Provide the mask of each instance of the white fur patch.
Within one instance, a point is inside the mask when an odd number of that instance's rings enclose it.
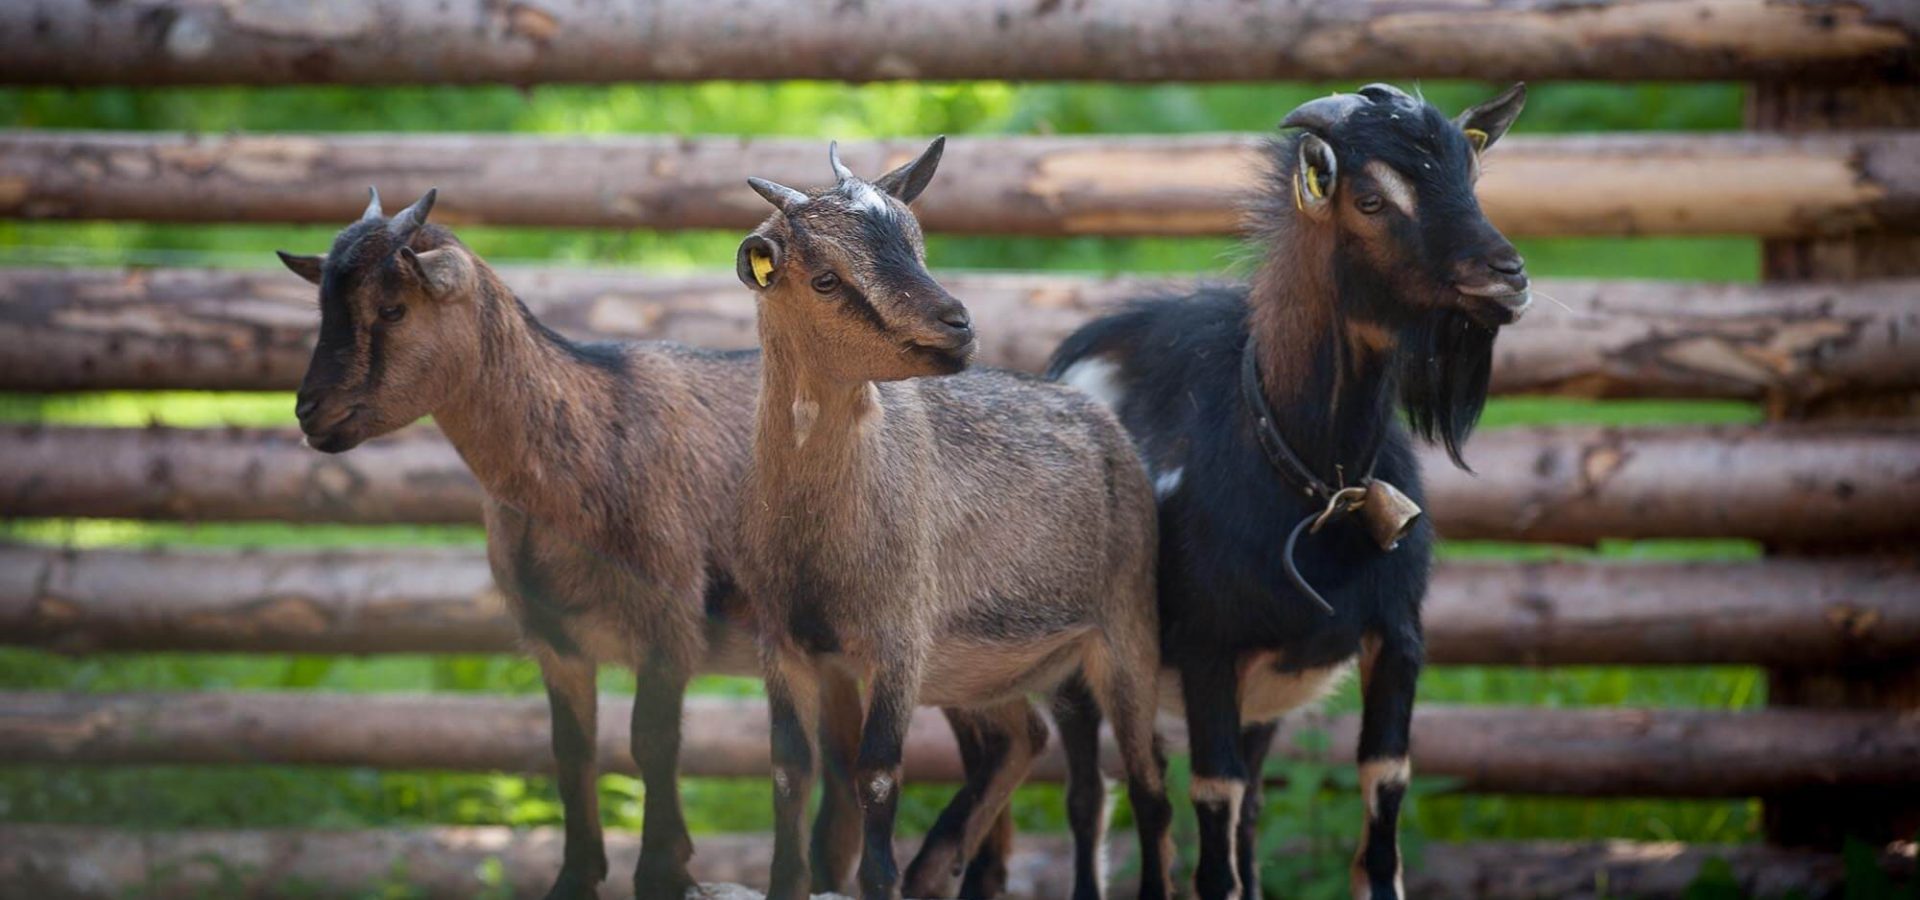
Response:
[[[1404,214],[1410,217],[1414,216],[1416,212],[1415,192],[1411,184],[1398,172],[1384,163],[1376,161],[1368,164],[1366,170],[1379,187],[1383,196]]]
[[[886,199],[878,190],[866,182],[854,181],[849,185],[849,199],[853,208],[878,216],[891,216],[893,211]]]
[[[881,774],[874,777],[869,786],[869,791],[873,802],[884,802],[892,791],[893,781],[889,775]]]
[[[1176,491],[1180,485],[1183,472],[1183,468],[1176,468],[1161,474],[1154,480],[1154,489],[1156,498],[1164,499]]]
[[[1110,408],[1117,409],[1125,394],[1120,379],[1120,369],[1117,363],[1099,356],[1091,356],[1072,364],[1061,375],[1059,382],[1083,391]]]
[[[791,408],[792,421],[796,447],[804,445],[818,417],[820,409],[818,402],[803,397],[795,400]]]

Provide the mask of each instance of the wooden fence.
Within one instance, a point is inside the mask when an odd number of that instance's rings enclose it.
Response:
[[[1448,537],[1589,544],[1606,538],[1741,537],[1764,542],[1768,558],[1745,563],[1448,563],[1439,567],[1427,615],[1435,664],[1767,666],[1771,707],[1758,712],[1423,707],[1416,717],[1416,768],[1492,793],[1766,798],[1769,844],[1715,848],[1617,842],[1436,845],[1408,875],[1413,896],[1675,895],[1715,856],[1752,892],[1829,892],[1841,877],[1838,837],[1911,838],[1920,822],[1920,578],[1910,552],[1920,525],[1920,123],[1920,7],[1900,0],[1637,0],[1398,3],[1370,0],[1205,4],[745,1],[721,16],[686,0],[266,2],[25,0],[0,7],[0,84],[514,83],[715,78],[1222,80],[1401,77],[1738,79],[1752,81],[1749,133],[1518,138],[1503,143],[1480,191],[1491,217],[1511,235],[1747,234],[1766,238],[1766,284],[1542,281],[1567,309],[1545,309],[1501,336],[1493,382],[1500,393],[1738,399],[1765,403],[1770,422],[1740,427],[1507,429],[1482,433],[1471,448],[1479,477],[1430,463],[1432,513]],[[0,130],[0,217],[175,222],[347,222],[369,182],[396,198],[439,185],[445,222],[616,228],[746,228],[765,210],[738,182],[746,173],[817,182],[818,142],[710,138],[593,140],[464,135],[194,135]],[[514,636],[477,552],[434,550],[267,552],[70,550],[0,546],[0,642],[67,652],[439,653],[508,651]],[[418,428],[337,458],[310,453],[286,430],[0,427],[0,515],[372,523],[476,521],[478,488],[437,434]],[[514,697],[0,692],[0,762],[81,765],[264,763],[535,772],[548,768],[544,704]],[[308,284],[274,270],[0,268],[0,390],[289,390],[300,378],[317,324]],[[414,880],[436,896],[471,894],[485,858],[502,860],[507,884],[535,890],[559,854],[556,834],[485,829],[135,833],[99,828],[0,825],[0,881],[45,896],[107,896],[142,887],[176,890],[304,885],[345,892],[377,883],[405,856]],[[922,216],[930,231],[1034,235],[1212,235],[1234,231],[1258,138],[1236,136],[956,139]],[[616,270],[506,269],[533,309],[566,333],[748,346],[751,308],[730,274],[654,278]],[[1034,370],[1065,332],[1125,297],[1184,286],[1174,279],[959,273],[944,281],[976,311],[988,362]],[[752,702],[695,699],[687,719],[686,772],[749,777],[765,771],[765,712]],[[701,837],[695,870],[703,879],[763,881],[767,843],[755,837]],[[1023,838],[1014,883],[1030,897],[1063,894],[1058,838]],[[945,727],[922,714],[908,751],[911,778],[952,779],[958,762]],[[919,148],[908,138],[842,148],[854,168],[873,171]],[[618,699],[599,739],[604,765],[625,770]],[[1354,738],[1350,718],[1294,724],[1327,728],[1337,757]],[[1882,865],[1911,878],[1912,843],[1886,850]],[[631,864],[632,843],[615,839],[615,871]]]

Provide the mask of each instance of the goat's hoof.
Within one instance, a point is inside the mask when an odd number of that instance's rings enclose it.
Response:
[[[568,869],[563,869],[545,896],[546,900],[595,900],[597,896],[597,886],[604,876]]]
[[[684,865],[674,860],[657,862],[643,857],[634,875],[634,891],[636,900],[681,900],[688,897],[704,897]]]

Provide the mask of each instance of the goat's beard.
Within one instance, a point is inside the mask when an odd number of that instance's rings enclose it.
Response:
[[[1428,443],[1441,443],[1454,465],[1471,472],[1460,450],[1479,420],[1488,396],[1496,330],[1479,324],[1460,311],[1438,310],[1425,313],[1403,338],[1404,360],[1399,376],[1401,397],[1412,431]]]

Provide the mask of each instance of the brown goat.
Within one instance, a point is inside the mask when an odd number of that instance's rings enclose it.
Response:
[[[944,143],[936,141],[921,157],[868,184],[831,157],[838,183],[810,194],[757,179],[749,183],[778,210],[740,245],[736,271],[758,297],[758,324],[765,358],[741,523],[744,585],[761,612],[763,661],[772,716],[776,827],[771,899],[804,898],[809,871],[798,844],[814,770],[811,735],[822,679],[838,669],[867,679],[870,695],[853,778],[867,822],[859,879],[864,898],[894,898],[902,893],[891,847],[906,722],[918,702],[978,710],[976,724],[1003,740],[1025,740],[1028,692],[1061,689],[1090,694],[1112,719],[1141,831],[1144,896],[1170,895],[1170,816],[1152,731],[1158,655],[1154,598],[1155,512],[1143,466],[1111,413],[1076,391],[1011,373],[965,369],[975,343],[967,311],[926,272],[922,234],[908,208],[933,175]],[[1005,783],[974,811],[967,838],[981,837],[1013,784]],[[1081,774],[1094,771],[1084,717],[1066,741]],[[1077,884],[1079,896],[1099,896],[1097,877]]]
[[[753,613],[736,589],[735,500],[748,457],[753,394],[759,378],[757,353],[711,353],[663,343],[580,344],[559,336],[538,322],[488,266],[445,229],[424,224],[434,194],[387,220],[376,197],[363,218],[341,232],[326,257],[280,255],[289,268],[320,286],[321,333],[295,409],[311,447],[334,454],[431,414],[484,487],[489,562],[547,685],[566,828],[564,863],[548,897],[587,897],[606,874],[596,792],[596,663],[625,664],[637,674],[631,748],[645,783],[643,849],[634,884],[640,898],[680,898],[691,883],[685,866],[693,848],[680,809],[676,780],[684,686],[696,670],[758,673],[750,637]],[[821,890],[847,879],[859,846],[852,788],[830,791],[813,838]],[[861,720],[857,684],[829,684],[822,736],[835,756],[850,761]],[[828,769],[830,779],[845,776],[845,761]]]

